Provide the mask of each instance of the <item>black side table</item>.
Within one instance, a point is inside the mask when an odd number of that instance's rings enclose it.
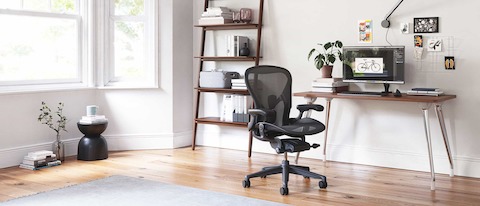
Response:
[[[77,159],[80,160],[87,160],[87,161],[108,159],[108,147],[105,138],[101,135],[105,130],[107,128],[108,122],[103,122],[101,123],[85,124],[77,123],[78,128],[84,135],[79,142],[78,146],[78,150]]]

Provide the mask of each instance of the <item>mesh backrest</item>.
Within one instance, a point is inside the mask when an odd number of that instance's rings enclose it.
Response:
[[[274,124],[280,126],[285,124],[288,122],[291,105],[291,88],[292,80],[290,72],[283,68],[272,66],[261,65],[253,67],[246,70],[245,75],[246,84],[249,92],[254,100],[255,108],[262,109],[275,110],[276,114],[276,119]]]

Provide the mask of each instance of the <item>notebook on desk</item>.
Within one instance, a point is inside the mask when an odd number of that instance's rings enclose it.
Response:
[[[378,97],[383,96],[387,96],[388,94],[381,92],[376,92],[358,91],[344,91],[337,93],[337,95],[344,96],[376,96]]]

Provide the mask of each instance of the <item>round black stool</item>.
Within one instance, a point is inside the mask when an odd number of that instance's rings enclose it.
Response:
[[[78,128],[84,135],[79,142],[78,146],[78,150],[77,159],[80,160],[87,160],[87,161],[108,159],[108,147],[105,138],[101,135],[105,130],[107,128],[108,122],[103,122],[101,123],[85,124],[77,123]]]

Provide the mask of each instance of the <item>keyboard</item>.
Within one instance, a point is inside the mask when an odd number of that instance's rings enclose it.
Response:
[[[380,92],[374,92],[358,91],[345,91],[337,93],[337,95],[342,96],[377,96],[375,97],[385,96],[384,93]]]

